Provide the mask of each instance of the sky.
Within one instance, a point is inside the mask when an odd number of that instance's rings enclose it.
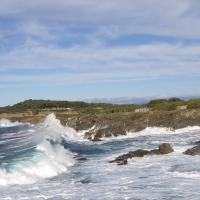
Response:
[[[36,0],[32,1],[22,0],[0,0],[0,106],[11,104],[27,99],[58,99],[73,100],[95,98],[134,97],[149,97],[199,95],[200,75],[200,0],[194,0],[68,0]]]

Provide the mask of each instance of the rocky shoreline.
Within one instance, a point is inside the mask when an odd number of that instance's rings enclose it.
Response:
[[[107,114],[83,113],[73,112],[75,113],[63,112],[54,112],[56,116],[61,122],[63,125],[71,127],[78,131],[85,130],[85,137],[93,141],[97,141],[101,140],[101,138],[114,136],[125,135],[129,132],[137,132],[143,130],[148,127],[164,127],[173,129],[177,129],[184,128],[190,126],[200,126],[200,109],[190,109],[192,110],[170,111],[151,111],[146,113],[124,112],[111,113]],[[31,111],[24,112],[8,113],[5,112],[0,114],[0,118],[6,118],[12,121],[35,123],[41,122],[49,114],[54,111],[48,110],[50,111],[40,111],[36,113],[32,113]]]

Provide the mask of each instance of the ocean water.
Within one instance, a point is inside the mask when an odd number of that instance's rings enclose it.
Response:
[[[7,120],[0,120],[0,200],[24,200],[28,199],[35,200],[51,200],[80,199],[87,200],[106,199],[157,200],[169,200],[173,199],[200,200],[200,156],[193,157],[181,154],[187,149],[196,145],[200,140],[200,127],[189,127],[175,131],[164,128],[147,128],[146,130],[136,133],[129,133],[125,136],[114,138],[104,139],[102,142],[94,143],[84,139],[84,132],[79,132],[67,127],[63,127],[53,114],[50,114],[43,123],[34,125],[18,123],[12,123]],[[170,142],[175,151],[171,154],[159,156],[149,156],[142,158],[136,158],[129,160],[128,165],[120,166],[108,162],[119,155],[139,148],[148,149],[157,148],[159,144],[165,142]]]

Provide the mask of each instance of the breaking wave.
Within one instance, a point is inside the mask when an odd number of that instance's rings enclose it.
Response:
[[[54,114],[50,114],[43,123],[32,126],[30,124],[28,129],[26,128],[13,133],[0,133],[0,139],[1,143],[0,154],[1,161],[0,166],[0,185],[5,186],[9,185],[22,184],[30,184],[45,178],[50,178],[69,171],[70,167],[75,164],[74,155],[73,153],[63,147],[62,140],[82,140],[82,136],[73,129],[66,127],[62,126],[59,120],[57,120]],[[12,123],[7,120],[0,120],[0,126],[5,128],[7,127],[19,125],[19,123]]]
[[[10,120],[6,119],[0,119],[0,127],[11,127],[20,125],[23,123],[17,122],[11,122]]]

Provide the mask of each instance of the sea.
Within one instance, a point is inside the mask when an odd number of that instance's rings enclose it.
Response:
[[[12,122],[6,119],[0,119],[0,200],[89,200],[176,200],[200,200],[200,156],[190,156],[182,154],[184,151],[200,143],[200,127],[189,127],[175,131],[168,128],[149,127],[142,131],[135,133],[129,133],[125,136],[106,138],[98,142],[92,142],[84,138],[84,131],[78,132],[71,128],[62,126],[60,122],[54,114],[50,114],[43,122],[34,125],[26,123]],[[147,156],[142,158],[134,158],[128,161],[127,165],[119,165],[108,162],[122,154],[139,149],[154,149],[164,142],[170,143],[175,151],[172,154]]]

